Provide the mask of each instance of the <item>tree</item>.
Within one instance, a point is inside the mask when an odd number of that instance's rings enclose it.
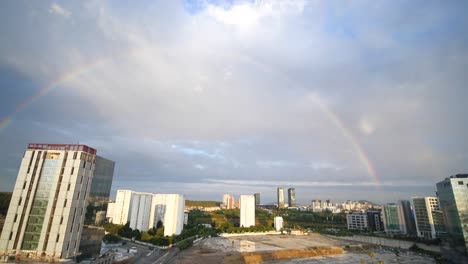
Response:
[[[110,234],[107,234],[103,237],[103,241],[106,243],[116,243],[122,240],[121,239],[119,236],[109,233]]]
[[[121,225],[110,223],[108,223],[104,225],[104,227],[105,231],[115,235],[117,235],[123,227],[123,225]]]
[[[163,227],[163,224],[161,220],[160,219],[157,223],[156,228],[159,229],[159,228]]]

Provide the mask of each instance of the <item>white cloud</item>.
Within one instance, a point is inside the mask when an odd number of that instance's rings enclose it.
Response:
[[[311,168],[316,171],[322,170],[331,169],[338,171],[342,170],[342,168],[338,166],[329,162],[311,162],[310,165]]]
[[[205,166],[200,164],[196,164],[194,167],[199,170],[204,170],[206,167]]]
[[[374,133],[376,129],[374,125],[370,120],[365,118],[361,118],[359,124],[360,131],[365,135],[370,135]]]
[[[206,12],[211,16],[220,22],[229,25],[237,26],[240,30],[247,30],[260,24],[262,19],[266,17],[273,17],[291,13],[298,13],[302,12],[307,2],[302,0],[292,1],[264,1],[258,0],[250,3],[246,2],[232,5],[227,7],[214,5],[208,5]]]
[[[49,12],[63,17],[68,18],[71,16],[71,12],[63,7],[56,3],[52,3],[50,7],[49,8]]]

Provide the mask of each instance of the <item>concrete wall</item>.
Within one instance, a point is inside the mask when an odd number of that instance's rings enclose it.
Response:
[[[339,239],[362,242],[372,244],[385,246],[397,248],[408,249],[415,244],[420,248],[426,250],[440,253],[440,247],[438,246],[430,246],[423,243],[417,243],[410,241],[406,241],[386,238],[378,237],[364,236],[354,235],[356,236],[348,237],[332,237]]]

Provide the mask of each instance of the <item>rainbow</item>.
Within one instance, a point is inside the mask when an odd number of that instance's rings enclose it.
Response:
[[[48,85],[40,89],[30,97],[16,106],[14,110],[11,113],[0,120],[0,132],[9,125],[17,114],[33,103],[65,82],[72,80],[85,73],[109,61],[111,58],[102,58],[87,64],[86,64],[71,71],[63,75],[59,78]],[[343,135],[352,146],[356,152],[360,160],[365,167],[368,173],[373,179],[375,183],[380,189],[381,183],[373,166],[367,154],[352,134],[350,129],[346,127],[345,123],[341,120],[335,112],[334,112],[316,96],[314,101],[319,107],[330,119],[337,128],[341,131]]]
[[[48,85],[42,88],[37,91],[30,97],[25,100],[16,106],[14,110],[9,114],[0,120],[0,131],[7,127],[12,121],[14,117],[28,106],[32,104],[45,95],[61,85],[62,84],[70,80],[74,79],[83,74],[97,67],[110,60],[109,58],[105,59],[101,58],[88,64],[83,65],[63,75],[59,78]]]
[[[348,142],[350,142],[353,147],[358,155],[359,158],[363,165],[365,166],[368,173],[373,179],[379,188],[382,186],[382,185],[372,164],[368,156],[362,147],[356,139],[352,134],[351,131],[332,109],[326,105],[318,98],[314,98],[314,101],[319,107],[332,121],[336,127],[338,127]]]

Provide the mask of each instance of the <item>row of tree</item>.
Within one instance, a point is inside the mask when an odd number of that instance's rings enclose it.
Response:
[[[131,229],[128,222],[126,225],[120,225],[109,223],[103,226],[108,233],[103,240],[108,243],[115,243],[120,241],[121,237],[127,238],[150,243],[159,246],[168,246],[179,242],[183,242],[181,247],[185,247],[191,243],[183,241],[191,238],[192,242],[194,238],[201,237],[210,237],[217,236],[220,232],[220,230],[198,224],[185,226],[180,235],[165,236],[163,224],[159,221],[156,227],[142,232],[137,229]]]

